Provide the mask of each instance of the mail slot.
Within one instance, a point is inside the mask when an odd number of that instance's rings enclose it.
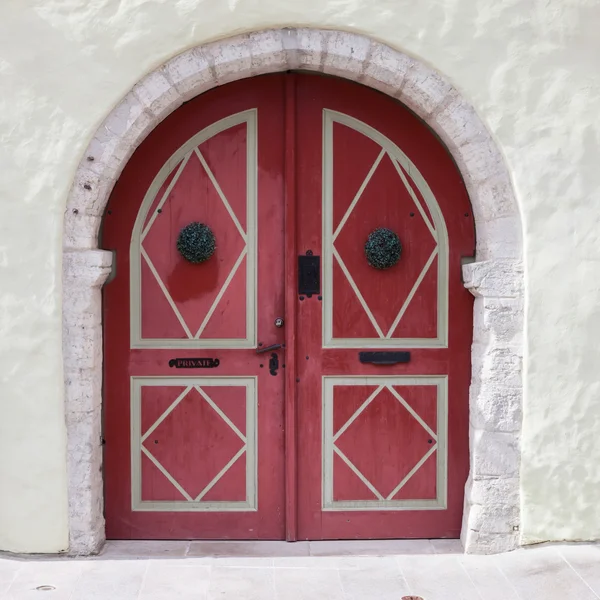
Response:
[[[408,363],[410,360],[410,352],[404,351],[375,351],[373,352],[359,352],[359,359],[361,363],[383,365],[389,365],[403,363]]]

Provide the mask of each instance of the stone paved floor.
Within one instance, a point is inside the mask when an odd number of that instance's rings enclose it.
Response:
[[[600,544],[542,546],[496,556],[464,556],[457,541],[392,541],[387,542],[328,542],[288,544],[277,542],[247,543],[191,542],[109,542],[100,556],[90,559],[0,557],[0,600],[7,600],[287,600],[400,600],[408,594],[428,600],[600,600]],[[48,590],[37,590],[41,586],[53,586]]]

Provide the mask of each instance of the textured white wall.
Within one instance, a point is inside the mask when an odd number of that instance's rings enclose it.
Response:
[[[237,32],[293,25],[355,30],[411,54],[438,69],[470,100],[492,132],[505,156],[523,212],[527,258],[527,369],[522,468],[524,541],[600,538],[597,503],[600,453],[600,406],[594,351],[600,328],[600,285],[594,267],[600,267],[599,231],[600,203],[600,74],[598,70],[600,7],[595,0],[546,1],[522,0],[442,0],[416,3],[410,0],[270,0],[129,0],[6,0],[0,4],[0,390],[0,549],[19,551],[59,551],[67,546],[65,444],[61,350],[60,272],[62,214],[73,175],[85,147],[102,119],[144,74],[186,48]]]

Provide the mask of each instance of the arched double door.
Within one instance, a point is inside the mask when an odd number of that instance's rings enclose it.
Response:
[[[316,539],[458,537],[468,465],[468,395],[473,302],[461,282],[461,259],[474,253],[474,228],[465,187],[446,149],[421,121],[391,98],[350,82],[315,75],[287,73],[244,80],[215,89],[185,104],[160,124],[133,155],[112,193],[102,231],[102,246],[115,251],[116,275],[104,289],[104,412],[106,520],[108,538],[255,539]]]

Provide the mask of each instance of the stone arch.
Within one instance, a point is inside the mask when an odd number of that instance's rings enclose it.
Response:
[[[216,86],[255,75],[294,69],[321,72],[359,82],[392,96],[410,108],[436,132],[453,157],[467,186],[476,221],[477,245],[475,261],[462,266],[465,285],[475,296],[475,309],[470,397],[470,473],[465,492],[465,506],[461,538],[467,552],[489,553],[514,549],[520,542],[519,468],[522,395],[523,270],[520,214],[505,164],[496,145],[473,108],[450,83],[427,65],[369,38],[348,32],[288,28],[245,34],[187,50],[143,78],[108,115],[88,146],[75,175],[64,218],[63,265],[63,344],[68,457],[70,553],[87,554],[96,551],[104,541],[101,429],[102,380],[102,321],[100,289],[111,271],[112,253],[98,249],[98,233],[111,189],[134,150],[159,122],[185,101]]]

